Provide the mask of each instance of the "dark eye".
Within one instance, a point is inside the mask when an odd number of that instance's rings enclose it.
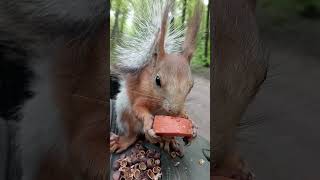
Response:
[[[156,77],[156,82],[157,86],[161,87],[161,83],[160,76],[158,74]]]

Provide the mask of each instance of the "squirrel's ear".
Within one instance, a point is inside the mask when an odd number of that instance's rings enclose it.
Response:
[[[157,46],[157,54],[160,59],[165,55],[165,39],[167,26],[169,10],[170,10],[170,4],[168,3],[165,7],[164,12],[162,18],[160,30]]]
[[[188,22],[187,30],[185,35],[185,39],[183,45],[183,50],[182,55],[190,62],[192,58],[193,52],[195,51],[196,47],[196,41],[197,33],[198,33],[201,21],[203,5],[201,1],[198,0],[196,3],[194,10],[193,15],[189,21]]]

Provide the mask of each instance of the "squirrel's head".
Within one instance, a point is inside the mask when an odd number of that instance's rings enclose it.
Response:
[[[152,83],[153,89],[157,95],[161,96],[162,100],[162,106],[168,113],[172,114],[176,114],[180,113],[183,108],[186,98],[190,91],[193,86],[193,80],[188,60],[183,56],[179,54],[165,54],[162,58],[157,58],[153,69],[152,76]]]
[[[171,54],[165,52],[165,38],[168,12],[168,8],[164,13],[164,16],[158,38],[153,58],[154,63],[153,64],[152,78],[154,89],[158,95],[160,95],[163,100],[163,108],[171,114],[176,114],[180,113],[184,106],[185,100],[190,91],[193,86],[193,79],[191,74],[190,63],[194,51],[196,46],[196,36],[198,32],[200,24],[201,16],[201,6],[197,6],[195,12],[193,16],[189,22],[187,32],[186,30],[185,39],[182,48],[182,52],[178,53],[169,53]]]

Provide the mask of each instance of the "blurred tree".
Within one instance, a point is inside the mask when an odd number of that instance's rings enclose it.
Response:
[[[209,3],[207,7],[207,12],[206,21],[206,25],[205,40],[205,47],[204,52],[206,61],[208,58],[208,50],[209,34],[209,20],[210,4],[210,0]],[[206,67],[209,67],[209,63],[208,60],[205,64]]]

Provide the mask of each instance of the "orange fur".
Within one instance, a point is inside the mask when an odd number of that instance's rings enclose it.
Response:
[[[56,102],[61,113],[60,115],[64,123],[64,132],[66,133],[67,149],[66,154],[60,154],[57,152],[48,153],[47,157],[42,160],[40,179],[62,179],[74,180],[80,177],[84,179],[93,180],[93,179],[102,180],[107,179],[107,171],[108,167],[107,158],[107,144],[106,137],[108,125],[107,120],[109,116],[108,112],[109,104],[107,99],[108,81],[106,72],[107,42],[105,27],[82,47],[75,44],[71,47],[66,47],[61,54],[61,59],[56,62],[52,68],[52,76],[54,80],[54,94],[57,100]]]

